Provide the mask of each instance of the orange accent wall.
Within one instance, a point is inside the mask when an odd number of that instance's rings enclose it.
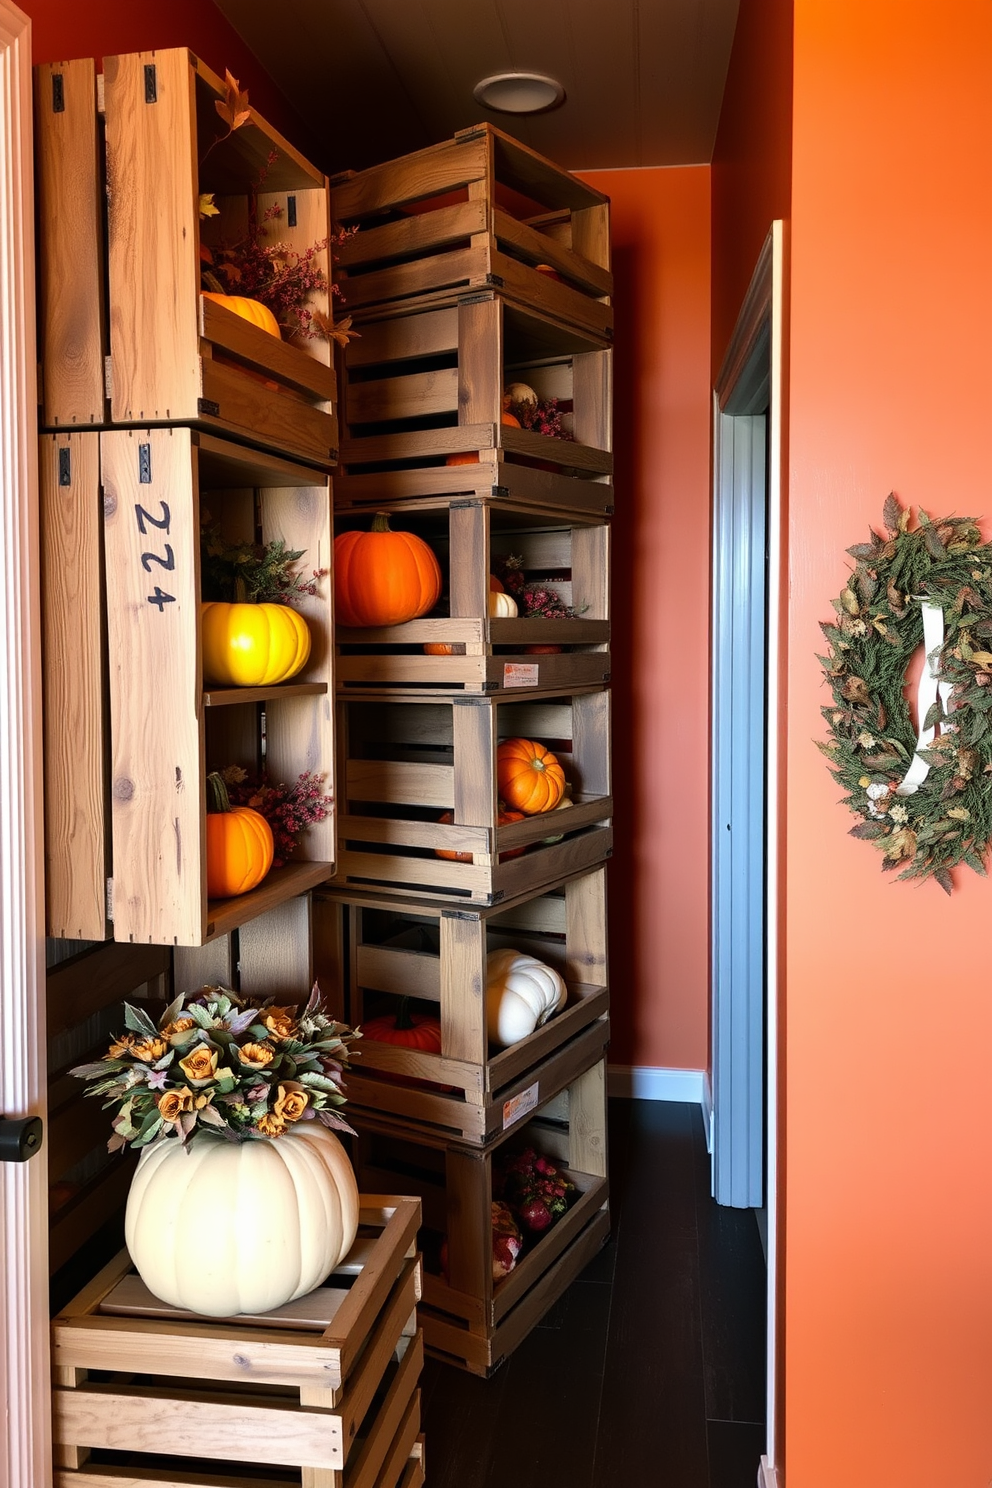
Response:
[[[616,282],[614,596],[612,659],[616,848],[610,872],[612,1026],[611,1063],[703,1069],[708,1063],[708,827],[709,362],[710,174],[709,167],[589,172],[585,178],[612,197],[613,262]]]
[[[950,900],[933,884],[917,887],[883,878],[872,848],[847,836],[851,820],[811,739],[822,736],[818,625],[845,573],[844,547],[865,535],[889,489],[932,512],[983,515],[985,536],[992,536],[992,9],[986,0],[872,0],[796,0],[795,17],[790,433],[787,953],[786,1472],[788,1488],[832,1488],[840,1481],[890,1488],[987,1488],[992,1474],[992,990],[988,941],[992,884],[962,869]]]
[[[16,0],[24,12],[32,18],[32,60],[37,63],[93,56],[99,64],[101,58],[119,53],[186,46],[196,51],[221,77],[227,67],[250,92],[251,103],[297,147],[308,152],[312,142],[290,104],[231,25],[210,0]]]

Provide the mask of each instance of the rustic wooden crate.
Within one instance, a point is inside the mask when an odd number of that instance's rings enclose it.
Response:
[[[450,456],[473,455],[487,463],[495,450],[535,468],[570,475],[575,485],[612,474],[612,353],[606,343],[587,332],[563,325],[542,312],[510,303],[499,291],[464,294],[438,292],[416,302],[377,308],[362,320],[360,337],[349,342],[343,354],[341,463],[349,476],[388,473],[417,466],[444,466]],[[574,443],[501,424],[503,387],[513,381],[526,382],[542,397],[555,397],[572,426]]]
[[[127,1481],[132,1484],[225,1482],[233,1479],[202,1476],[203,1470],[240,1473],[247,1464],[281,1468],[280,1485],[295,1467],[301,1488],[394,1488],[423,1480],[408,1465],[420,1461],[418,1380],[424,1351],[414,1312],[421,1293],[421,1267],[415,1244],[421,1206],[415,1198],[362,1196],[360,1234],[351,1253],[323,1287],[273,1313],[215,1322],[169,1307],[146,1291],[124,1251],[53,1321],[53,1426],[59,1486],[120,1482],[113,1469],[88,1460],[92,1451],[128,1454]]]
[[[388,1177],[422,1198],[424,1225],[420,1236],[426,1264],[419,1317],[429,1353],[477,1374],[489,1374],[522,1341],[608,1239],[609,1231],[605,1061],[600,1059],[527,1120],[514,1125],[484,1149],[472,1148],[366,1110],[350,1112],[357,1134],[355,1163],[361,1185]],[[520,1259],[513,1271],[496,1283],[492,1279],[490,1215],[493,1192],[493,1160],[509,1142],[515,1148],[531,1146],[566,1166],[581,1197]],[[441,1275],[440,1240],[447,1238],[447,1278]]]
[[[111,771],[114,935],[118,939],[196,946],[323,881],[334,871],[334,814],[307,831],[292,863],[271,871],[257,890],[234,899],[207,903],[205,860],[205,774],[231,763],[255,770],[263,760],[271,778],[292,783],[304,769],[325,774],[324,791],[333,795],[333,651],[330,582],[323,579],[317,596],[300,602],[314,638],[310,659],[296,679],[270,688],[203,689],[200,644],[199,542],[201,510],[204,505],[230,535],[284,539],[290,548],[306,549],[305,565],[328,569],[331,559],[330,482],[314,470],[186,428],[107,431],[100,435],[103,479],[112,747]]]
[[[612,850],[609,738],[610,690],[599,688],[537,698],[460,696],[445,700],[382,700],[381,696],[339,699],[339,856],[335,887],[372,889],[479,904],[493,904],[559,880],[602,861]],[[496,759],[499,740],[512,737],[535,738],[554,750],[573,789],[574,807],[498,827]],[[474,857],[468,864],[437,857],[438,848]],[[523,856],[499,860],[508,849],[527,847]],[[439,815],[452,811],[452,823],[440,823]],[[543,839],[562,834],[564,840],[550,844]]]
[[[395,1013],[399,997],[410,997],[419,1012],[430,1012],[441,1020],[441,1053],[434,1053],[363,1039],[347,1084],[351,1103],[441,1128],[468,1141],[487,1142],[503,1128],[504,1112],[536,1084],[541,1101],[552,1085],[569,1079],[556,1055],[567,1047],[569,1060],[587,1054],[575,1041],[593,1027],[592,1043],[607,1034],[606,869],[601,866],[556,888],[523,896],[509,905],[473,909],[323,888],[315,895],[315,921],[333,920],[329,932],[315,938],[332,949],[319,968],[324,983],[345,989],[345,1018],[357,1027],[380,1013]],[[510,947],[535,956],[561,973],[569,989],[567,1006],[525,1040],[503,1050],[487,1040],[484,996],[487,952]]]
[[[394,529],[414,532],[427,541],[440,559],[446,590],[435,612],[422,619],[390,627],[339,630],[336,675],[338,689],[415,686],[426,693],[491,692],[507,687],[563,688],[609,682],[609,524],[602,518],[575,515],[566,519],[531,510],[526,503],[491,497],[439,497],[382,504]],[[512,554],[522,559],[526,582],[545,586],[581,612],[573,619],[489,618],[489,576],[495,560]],[[367,512],[336,511],[336,531],[369,528]],[[424,644],[441,642],[453,646],[456,655],[425,655]],[[560,654],[528,654],[528,645],[560,645]]]
[[[280,206],[279,237],[299,252],[329,235],[327,179],[256,113],[227,139],[213,104],[225,94],[222,81],[184,47],[104,58],[108,219],[109,345],[100,331],[98,262],[102,251],[103,186],[94,176],[95,98],[83,85],[86,63],[62,64],[64,114],[52,111],[53,68],[38,74],[39,164],[42,282],[42,360],[45,370],[44,421],[49,427],[102,418],[100,392],[106,384],[114,424],[191,423],[324,465],[336,459],[335,379],[330,348],[325,340],[281,341],[200,295],[200,244],[238,237],[246,228],[249,199],[274,149],[277,153],[258,194],[259,210]],[[201,192],[215,192],[219,216],[200,220],[197,202]],[[313,307],[329,313],[329,295],[314,295]],[[325,274],[330,266],[326,250],[319,257]],[[75,383],[86,383],[86,399],[75,391]]]
[[[106,237],[102,115],[98,112],[96,66],[91,58],[41,64],[34,69],[35,176],[38,254],[38,335],[42,427],[101,426],[106,420],[105,357],[108,341],[105,296],[105,247]]]
[[[106,637],[103,594],[102,521],[99,433],[69,432],[42,436],[39,449],[39,476],[42,580],[46,899],[46,934],[60,939],[104,940],[108,934],[106,887],[110,866],[108,781],[109,730],[106,715]]]
[[[375,511],[380,509],[405,506],[421,499],[435,501],[444,498],[519,502],[556,520],[562,513],[593,517],[613,516],[614,508],[613,481],[607,476],[578,480],[555,469],[520,463],[505,449],[484,450],[478,460],[470,464],[447,465],[429,461],[411,468],[369,469],[357,466],[357,473],[340,472],[335,474],[335,498],[338,509]]]
[[[351,311],[452,286],[499,286],[512,298],[548,311],[558,319],[604,335],[612,331],[609,200],[593,188],[487,123],[458,132],[452,139],[364,171],[336,176],[331,183],[334,221],[361,229],[338,254],[337,273]],[[556,279],[536,270],[539,263],[555,271]]]

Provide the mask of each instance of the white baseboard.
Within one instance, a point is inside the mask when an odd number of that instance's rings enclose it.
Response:
[[[700,1105],[709,1148],[711,1140],[712,1113],[710,1083],[707,1071],[675,1068],[609,1065],[608,1070],[608,1094],[613,1097],[690,1103]]]
[[[766,1455],[761,1457],[757,1480],[757,1488],[784,1488],[784,1480],[775,1467],[771,1465]]]

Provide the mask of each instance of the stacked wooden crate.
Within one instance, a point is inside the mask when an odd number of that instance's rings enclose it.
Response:
[[[417,1488],[425,1481],[418,1384],[424,1351],[415,1308],[421,1294],[421,1266],[415,1243],[420,1207],[416,1198],[363,1197],[358,1238],[350,1253],[322,1287],[274,1312],[219,1321],[193,1317],[156,1300],[135,1274],[125,1251],[108,1265],[56,1318],[53,1325],[53,1434],[58,1488],[128,1484],[180,1488],[248,1480],[273,1488]]]
[[[337,878],[315,894],[316,956],[345,986],[350,1021],[367,1023],[409,999],[418,1013],[440,1015],[439,1052],[366,1038],[349,1086],[360,1182],[404,1186],[423,1199],[427,1268],[421,1314],[429,1350],[476,1373],[487,1374],[516,1346],[605,1240],[609,1225],[606,1152],[605,1053],[608,1036],[605,861],[611,852],[609,520],[612,509],[609,205],[599,192],[486,125],[416,154],[331,183],[334,222],[359,229],[340,249],[339,280],[358,335],[342,356],[337,530],[366,530],[376,510],[432,546],[445,578],[441,605],[422,619],[376,629],[337,630],[339,853]],[[571,1206],[501,1280],[493,1280],[491,1215],[506,1155],[529,1147],[567,1168],[575,1184]],[[502,1049],[486,1036],[487,953],[502,948],[520,949],[559,971],[569,988],[565,1008],[521,1042]],[[498,744],[509,737],[537,740],[564,766],[573,802],[568,810],[503,822],[497,784]],[[571,615],[493,617],[489,575],[509,569],[554,594]],[[504,393],[511,383],[524,383],[545,403],[556,399],[561,438],[505,420]]]
[[[101,76],[90,60],[51,64],[35,70],[40,279],[40,422],[44,584],[47,927],[60,962],[50,975],[52,1256],[62,1297],[68,1274],[90,1264],[78,1247],[107,1233],[125,1198],[134,1156],[101,1161],[109,1118],[68,1073],[72,1064],[100,1057],[129,997],[159,1014],[173,997],[217,982],[250,997],[304,1003],[314,980],[312,889],[335,871],[335,812],[310,828],[289,863],[237,898],[207,901],[205,775],[230,764],[288,785],[311,771],[334,798],[331,468],[337,457],[336,377],[329,341],[274,336],[201,293],[201,266],[210,252],[245,237],[252,214],[329,277],[329,187],[325,177],[249,107],[221,80],[185,48],[105,58]],[[421,1294],[418,1199],[363,1197],[359,1242],[338,1275],[278,1315],[215,1322],[175,1312],[146,1292],[122,1254],[54,1323],[56,1480],[60,1483],[199,1483],[242,1480],[325,1488],[415,1488],[424,1478],[418,1383],[424,1349],[414,1310]],[[229,543],[282,541],[319,580],[300,604],[312,636],[308,664],[290,682],[255,688],[205,686],[201,644],[201,533],[207,524]],[[330,291],[315,290],[308,306],[330,320]]]
[[[334,793],[332,608],[329,576],[302,603],[313,641],[309,662],[292,681],[260,689],[205,687],[201,650],[200,528],[207,517],[228,542],[280,540],[305,554],[306,570],[329,571],[332,557],[330,468],[337,456],[335,373],[328,340],[280,339],[201,293],[203,255],[246,236],[250,218],[271,220],[281,242],[300,254],[321,243],[313,264],[329,275],[329,194],[326,178],[253,110],[232,130],[228,89],[198,58],[183,48],[106,58],[99,78],[91,60],[49,64],[36,69],[40,284],[42,530],[44,549],[48,929],[53,936],[197,946],[326,880],[335,867],[334,813],[309,831],[295,857],[248,895],[207,902],[205,775],[229,764],[291,784],[306,770],[323,777],[325,793]],[[317,290],[310,308],[329,317],[330,293]]]

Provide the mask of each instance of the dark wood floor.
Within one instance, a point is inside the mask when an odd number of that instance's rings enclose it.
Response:
[[[423,1383],[428,1480],[433,1488],[668,1488],[754,1488],[764,1437],[765,1267],[754,1213],[720,1208],[709,1197],[709,1165],[699,1108],[675,1103],[611,1101],[612,1241],[530,1336],[489,1381],[429,1360]]]

